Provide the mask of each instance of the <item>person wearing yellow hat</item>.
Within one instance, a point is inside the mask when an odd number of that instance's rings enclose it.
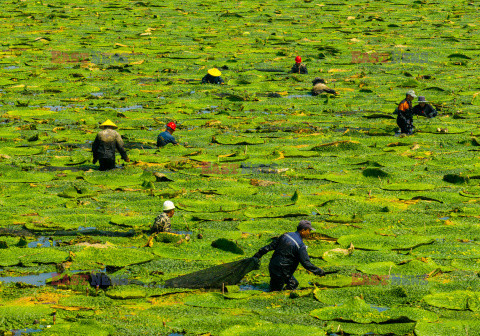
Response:
[[[202,84],[208,83],[211,84],[224,84],[224,82],[222,78],[219,76],[221,76],[221,72],[216,68],[213,68],[208,70],[207,75],[205,75],[202,79]]]
[[[115,168],[115,151],[118,150],[123,160],[127,162],[130,161],[125,150],[123,141],[119,133],[115,129],[119,128],[110,120],[103,122],[100,126],[103,130],[98,133],[92,145],[93,161],[94,165],[98,160],[100,165],[99,171],[106,171]]]

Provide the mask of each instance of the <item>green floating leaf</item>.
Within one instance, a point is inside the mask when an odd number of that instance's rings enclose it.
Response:
[[[212,247],[217,248],[224,251],[231,252],[237,254],[243,255],[244,253],[243,249],[239,247],[236,243],[230,240],[224,238],[220,238],[212,242]]]
[[[329,152],[341,152],[349,150],[359,150],[363,148],[363,145],[356,141],[346,140],[342,140],[344,141],[339,141],[318,145],[311,148],[312,151]]]
[[[153,259],[154,255],[141,249],[121,248],[102,248],[86,247],[81,251],[77,252],[74,258],[75,262],[83,264],[101,264],[107,266],[125,267],[126,266],[147,262]]]
[[[337,242],[344,248],[350,247],[351,242],[356,248],[368,250],[405,250],[417,247],[421,245],[429,244],[434,242],[434,239],[429,237],[424,237],[416,235],[400,235],[395,237],[391,236],[384,236],[373,234],[361,234],[355,235],[341,236]]]
[[[420,336],[454,336],[463,336],[480,335],[480,322],[474,319],[464,320],[457,320],[441,319],[434,323],[430,323],[425,321],[421,321],[416,324],[415,329],[415,335]]]
[[[420,183],[395,183],[384,185],[380,188],[384,190],[399,191],[419,191],[432,190],[436,188],[436,186],[431,184],[423,183],[418,182]]]
[[[308,326],[293,324],[286,324],[276,323],[274,324],[263,324],[259,326],[243,326],[235,325],[225,330],[218,335],[221,336],[283,336],[302,335],[317,336],[326,335],[325,331],[317,326]]]
[[[264,144],[265,140],[258,138],[239,137],[235,136],[220,135],[212,137],[212,143],[216,143],[226,145],[253,145]]]
[[[424,321],[434,321],[438,320],[438,316],[434,313],[419,308],[405,307],[396,307],[380,312],[376,309],[372,307],[359,297],[354,297],[351,301],[347,302],[340,306],[323,308],[312,311],[310,315],[322,320],[337,320],[350,321],[358,323],[379,323],[391,321],[405,320],[405,322]]]
[[[428,295],[424,297],[424,301],[428,304],[435,307],[451,309],[456,310],[471,310],[476,312],[480,310],[480,292],[464,291],[461,290],[457,291],[442,293],[436,293]]]

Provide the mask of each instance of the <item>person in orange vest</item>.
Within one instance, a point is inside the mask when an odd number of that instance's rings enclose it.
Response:
[[[118,150],[123,160],[130,163],[130,161],[124,148],[124,143],[119,133],[114,130],[118,128],[112,121],[108,120],[103,123],[100,126],[103,130],[98,133],[92,145],[93,161],[94,165],[98,160],[100,164],[99,171],[106,171],[115,168],[115,151]]]
[[[158,135],[157,140],[157,147],[163,147],[170,143],[174,145],[178,145],[178,143],[175,139],[172,134],[176,129],[176,124],[173,122],[169,122],[166,127],[166,130]]]
[[[302,63],[302,60],[300,56],[297,56],[295,59],[295,63],[292,67],[290,73],[307,74],[308,74],[308,71],[306,65]]]
[[[205,75],[202,79],[202,84],[208,83],[209,84],[224,84],[224,82],[222,78],[220,77],[221,75],[221,73],[218,69],[214,68],[213,68],[208,70],[207,75]]]
[[[397,113],[397,124],[399,127],[402,134],[410,135],[413,134],[415,128],[413,125],[413,116],[412,101],[417,97],[412,89],[406,92],[406,98],[400,102],[395,112]]]

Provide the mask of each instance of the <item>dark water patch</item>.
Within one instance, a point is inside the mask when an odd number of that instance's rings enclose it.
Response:
[[[268,292],[269,291],[269,287],[267,284],[261,285],[252,285],[249,284],[245,285],[240,285],[239,287],[240,291],[255,290],[259,291]]]
[[[24,328],[25,329],[13,329],[11,330],[12,336],[20,336],[25,334],[29,334],[43,331],[43,329]],[[47,328],[44,326],[39,326],[39,328]]]
[[[379,312],[381,312],[391,309],[388,307],[379,307],[372,305],[370,305],[370,307],[375,309]]]
[[[36,230],[32,230],[33,234],[53,236],[70,236],[87,235],[96,236],[117,237],[133,237],[135,234],[135,230],[132,229],[126,232],[116,231],[109,231],[99,230],[94,227],[88,227],[86,228],[82,227],[77,230],[58,230],[52,231],[44,230],[40,231]]]
[[[50,241],[50,240],[48,237],[40,236],[37,241],[34,241],[27,244],[27,247],[31,248],[46,247],[52,247],[59,246],[59,243],[61,242],[54,240]]]
[[[105,94],[102,92],[91,92],[93,93],[89,93],[93,96],[97,97],[101,97]]]
[[[123,112],[132,110],[141,109],[144,107],[141,105],[134,105],[132,106],[120,108],[116,108],[116,110]]]
[[[10,65],[12,66],[8,66],[3,68],[5,70],[9,70],[18,69],[21,67],[14,65]]]
[[[0,282],[4,283],[23,283],[36,286],[42,286],[46,285],[46,280],[47,280],[59,275],[58,273],[54,272],[50,272],[48,273],[43,273],[34,275],[30,275],[13,277],[0,277]]]

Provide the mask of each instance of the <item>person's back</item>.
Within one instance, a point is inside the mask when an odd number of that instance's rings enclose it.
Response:
[[[177,143],[174,137],[168,131],[164,131],[159,134],[157,138],[157,147],[161,147],[165,146],[170,143],[172,144],[176,144]]]
[[[98,144],[95,150],[99,159],[111,158],[115,157],[115,152],[117,148],[122,148],[119,150],[120,154],[124,144],[119,133],[112,129],[107,128],[99,132],[95,141],[98,141]]]

